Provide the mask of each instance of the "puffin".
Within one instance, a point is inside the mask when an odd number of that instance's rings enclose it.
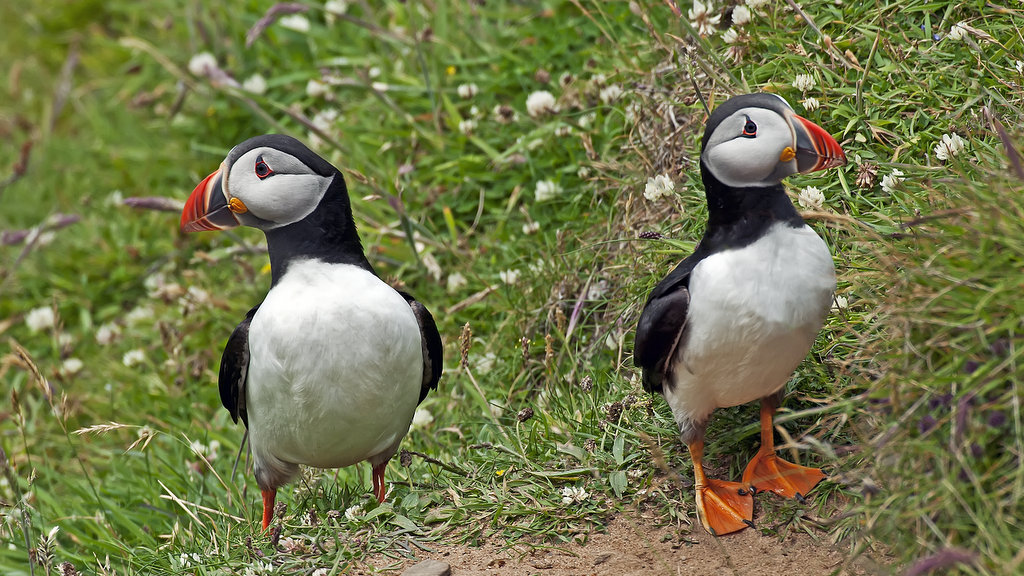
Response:
[[[807,225],[786,194],[782,182],[788,175],[824,170],[846,164],[846,156],[837,141],[818,125],[796,114],[784,98],[767,92],[730,97],[710,114],[701,143],[700,169],[708,210],[706,229],[694,252],[680,262],[650,293],[637,324],[634,345],[634,363],[641,371],[643,388],[664,395],[693,460],[696,507],[700,522],[709,533],[720,536],[752,526],[753,494],[768,490],[784,497],[800,499],[825,476],[821,470],[791,463],[774,454],[773,416],[781,401],[781,392],[792,373],[807,355],[831,307],[837,280],[828,245]],[[760,399],[760,447],[738,482],[706,478],[702,464],[706,424],[715,409],[740,405]]]
[[[262,525],[265,531],[272,522],[277,489],[296,478],[300,465],[334,469],[370,461],[374,496],[381,503],[386,498],[385,469],[409,429],[416,408],[437,385],[442,374],[443,346],[437,327],[428,309],[411,295],[384,283],[367,260],[355,224],[342,172],[292,136],[273,134],[253,137],[232,148],[219,168],[200,182],[185,203],[179,226],[183,232],[212,231],[247,225],[262,230],[266,237],[271,270],[270,288],[262,302],[251,308],[226,341],[219,370],[220,399],[236,424],[240,418],[247,430],[255,477],[263,498]]]

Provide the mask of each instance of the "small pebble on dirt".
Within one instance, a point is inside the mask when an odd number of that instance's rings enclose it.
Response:
[[[448,563],[429,559],[414,565],[402,572],[402,576],[451,576],[451,568]]]

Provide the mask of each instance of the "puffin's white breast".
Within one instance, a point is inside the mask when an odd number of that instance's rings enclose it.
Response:
[[[673,388],[666,391],[666,397],[675,415],[702,422],[715,408],[738,405],[770,395],[780,389],[810,349],[829,309],[836,284],[834,266],[827,245],[807,226],[796,228],[782,222],[771,227],[764,237],[745,247],[713,254],[697,264],[692,273],[689,285],[691,300],[687,318],[688,334],[675,359]]]
[[[316,260],[291,262],[283,278],[274,286],[252,320],[249,333],[250,361],[247,388],[247,404],[251,445],[257,462],[267,454],[285,462],[326,468],[348,466],[385,451],[397,444],[408,430],[417,403],[422,380],[422,351],[419,327],[412,310],[401,295],[370,272],[352,265],[327,264]]]

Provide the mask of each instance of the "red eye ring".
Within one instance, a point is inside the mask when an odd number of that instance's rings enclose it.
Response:
[[[750,138],[756,137],[757,125],[748,117],[745,116],[746,120],[741,136],[745,137]]]
[[[261,180],[265,179],[270,176],[274,174],[274,172],[264,160],[262,156],[259,156],[256,161],[254,169],[256,176]]]

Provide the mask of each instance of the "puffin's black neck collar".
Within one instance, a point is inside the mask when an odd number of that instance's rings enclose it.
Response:
[[[334,179],[315,210],[302,220],[286,226],[266,231],[272,276],[272,285],[276,284],[285,273],[290,262],[297,259],[314,259],[329,263],[356,265],[375,274],[372,266],[366,258],[355,225],[343,177],[337,172]]]
[[[709,170],[701,158],[700,168],[705,189],[709,215],[707,228],[701,242],[711,249],[739,248],[750,244],[762,236],[774,223],[786,223],[794,227],[804,226],[803,220],[787,196],[781,184],[763,187],[735,188],[722,183]]]

